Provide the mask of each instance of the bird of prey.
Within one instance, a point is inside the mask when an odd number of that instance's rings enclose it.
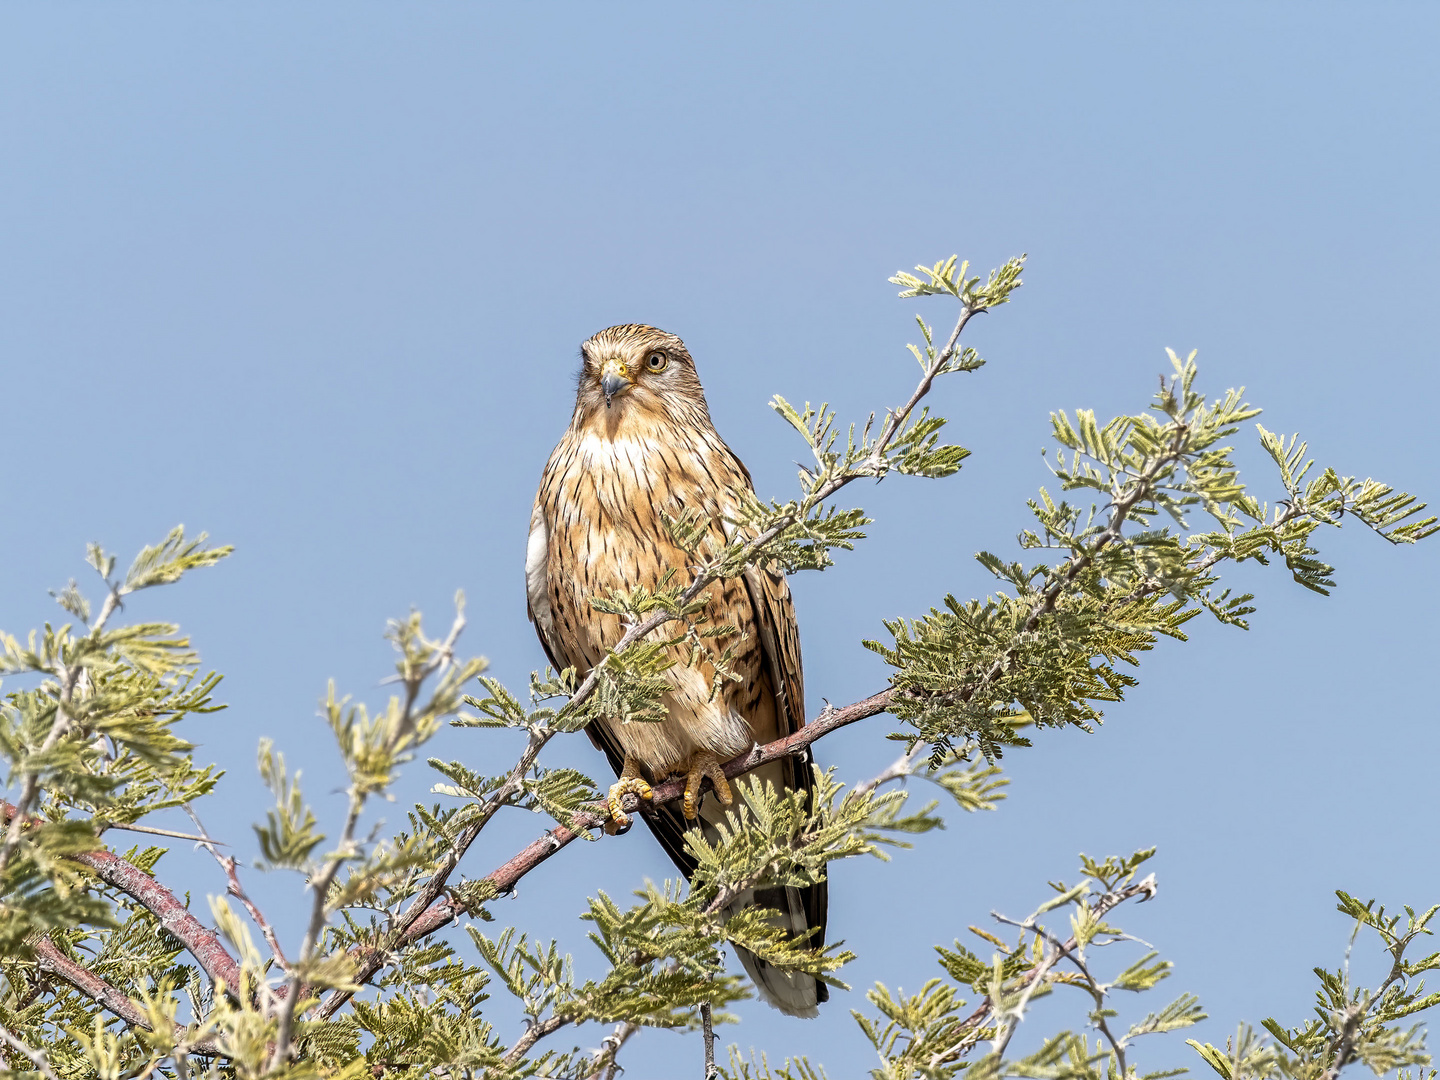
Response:
[[[620,640],[625,628],[620,616],[595,610],[590,601],[615,589],[657,586],[668,571],[688,582],[691,559],[662,524],[661,515],[698,514],[718,547],[731,535],[740,494],[754,492],[748,471],[714,429],[693,360],[679,337],[647,325],[628,324],[604,329],[584,342],[575,408],[569,427],[547,462],[533,509],[525,564],[528,610],[547,655],[556,668],[574,667],[582,678]],[[738,628],[730,670],[739,680],[725,680],[712,697],[710,664],[687,665],[678,646],[664,702],[668,716],[660,722],[592,722],[586,729],[620,778],[610,791],[610,812],[620,826],[628,824],[619,802],[626,792],[648,799],[651,785],[681,774],[687,781],[682,814],[673,804],[656,808],[646,821],[670,857],[688,878],[696,868],[682,841],[688,819],[703,828],[721,818],[733,795],[719,765],[758,743],[767,743],[799,729],[805,717],[799,638],[790,592],[782,574],[751,566],[743,575],[713,583],[708,614],[714,622]],[[826,883],[809,886],[764,888],[742,894],[730,910],[752,904],[769,909],[772,923],[795,937],[814,929],[809,945],[823,944],[827,902]],[[767,1001],[787,1014],[813,1017],[828,988],[809,975],[784,973],[737,947],[743,965]],[[812,788],[808,763],[788,758],[756,768],[755,773],[781,790]],[[714,793],[700,792],[708,776]]]

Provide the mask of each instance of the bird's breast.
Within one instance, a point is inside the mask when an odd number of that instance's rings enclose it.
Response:
[[[572,432],[547,471],[544,500],[552,590],[574,593],[569,602],[588,608],[589,598],[613,590],[655,585],[668,569],[676,571],[684,581],[693,558],[675,543],[661,516],[678,517],[690,511],[711,524],[716,542],[724,543],[725,518],[733,515],[732,477],[704,446],[678,436],[666,438],[649,433]]]
[[[557,479],[560,497],[556,510],[566,526],[586,525],[628,534],[639,540],[669,536],[660,519],[661,512],[674,516],[692,510],[709,519],[721,520],[730,508],[722,480],[702,449],[685,442],[673,442],[647,436],[582,433],[576,440],[575,448]]]

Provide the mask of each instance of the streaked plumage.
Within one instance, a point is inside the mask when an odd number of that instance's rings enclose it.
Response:
[[[738,492],[752,490],[750,475],[714,429],[692,359],[680,338],[650,326],[625,324],[602,331],[585,342],[575,410],[569,427],[545,467],[532,516],[526,563],[528,610],[552,664],[586,673],[619,640],[625,630],[618,616],[595,611],[589,600],[617,589],[656,585],[668,569],[689,580],[689,560],[664,529],[659,515],[697,511],[709,522],[715,544],[723,544]],[[660,723],[592,723],[588,730],[619,776],[657,783],[674,774],[691,774],[694,785],[709,766],[798,729],[805,717],[799,639],[789,589],[783,576],[752,568],[744,576],[711,585],[710,619],[737,627],[743,636],[731,665],[740,681],[726,681],[711,701],[711,665],[686,666],[682,660],[669,670],[668,718]],[[827,887],[823,884],[803,889],[777,888],[740,898],[735,907],[753,902],[775,910],[778,924],[797,934],[818,926],[813,945],[823,942]],[[770,1002],[793,1015],[813,1015],[827,988],[808,976],[786,976],[737,948],[745,967]],[[683,846],[684,817],[672,803],[646,819],[671,858],[688,877],[695,867]],[[755,771],[780,788],[811,788],[808,765],[788,758]],[[697,807],[702,824],[724,813],[713,792]]]

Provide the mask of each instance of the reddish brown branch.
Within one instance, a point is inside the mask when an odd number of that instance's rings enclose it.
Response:
[[[858,721],[887,711],[897,691],[888,689],[842,708],[827,707],[817,718],[789,736],[762,746],[754,746],[750,751],[727,762],[723,770],[727,778],[734,778],[761,765],[797,754],[830,732]],[[486,877],[501,893],[511,891],[523,877],[573,840],[580,830],[599,830],[607,821],[603,814],[588,812],[576,816],[572,829],[558,827],[532,843]],[[653,798],[649,806],[662,806],[683,798],[685,777],[676,777],[653,788]],[[401,944],[408,944],[434,929],[416,933],[423,919],[417,921]],[[450,900],[456,915],[463,909],[458,902]]]
[[[834,730],[887,711],[897,691],[888,689],[841,708],[827,707],[817,718],[790,735],[731,759],[724,767],[726,778],[733,778],[766,763],[797,754]],[[600,813],[588,811],[576,814],[570,827],[558,826],[535,840],[484,878],[502,893],[510,891],[527,874],[577,838],[581,831],[601,831],[607,819]],[[357,954],[354,981],[363,984],[383,966],[385,956],[391,951],[416,942],[466,913],[466,904],[452,895],[436,900],[385,948],[368,949]],[[686,781],[681,776],[654,787],[651,806],[661,806],[682,798]],[[329,1018],[350,999],[351,994],[338,990],[324,1003],[319,1015]]]
[[[233,991],[240,987],[240,967],[224,947],[215,933],[201,924],[178,897],[143,870],[112,852],[102,849],[66,856],[73,862],[86,866],[105,882],[125,893],[155,915],[163,928],[177,939],[195,958],[213,982],[222,982]],[[0,799],[0,816],[9,821],[16,808]],[[32,816],[23,827],[28,829],[44,825],[44,820]]]
[[[130,896],[156,916],[162,926],[190,952],[214,983],[223,983],[232,991],[238,990],[241,984],[240,967],[221,943],[217,935],[199,922],[179,898],[138,867],[106,849],[73,856],[75,860],[92,868],[103,880]]]
[[[58,978],[132,1026],[149,1031],[153,1029],[149,1018],[140,1004],[97,975],[66,957],[51,941],[42,938],[34,944],[35,963],[39,970]],[[193,1050],[212,1053],[216,1051],[214,1040],[207,1038],[186,1044]],[[185,1027],[177,1023],[175,1027],[175,1037],[178,1043],[185,1043]]]
[[[39,970],[58,977],[129,1024],[147,1030],[153,1030],[148,1018],[138,1003],[89,970],[65,957],[49,939],[41,939],[34,944],[35,961]]]

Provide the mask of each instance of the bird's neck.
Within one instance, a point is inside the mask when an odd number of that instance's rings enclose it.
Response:
[[[572,423],[573,428],[578,436],[615,441],[633,441],[680,445],[692,443],[699,437],[703,442],[716,435],[706,409],[686,409],[678,416],[668,408],[647,403],[643,404],[622,397],[599,407],[578,407]]]

